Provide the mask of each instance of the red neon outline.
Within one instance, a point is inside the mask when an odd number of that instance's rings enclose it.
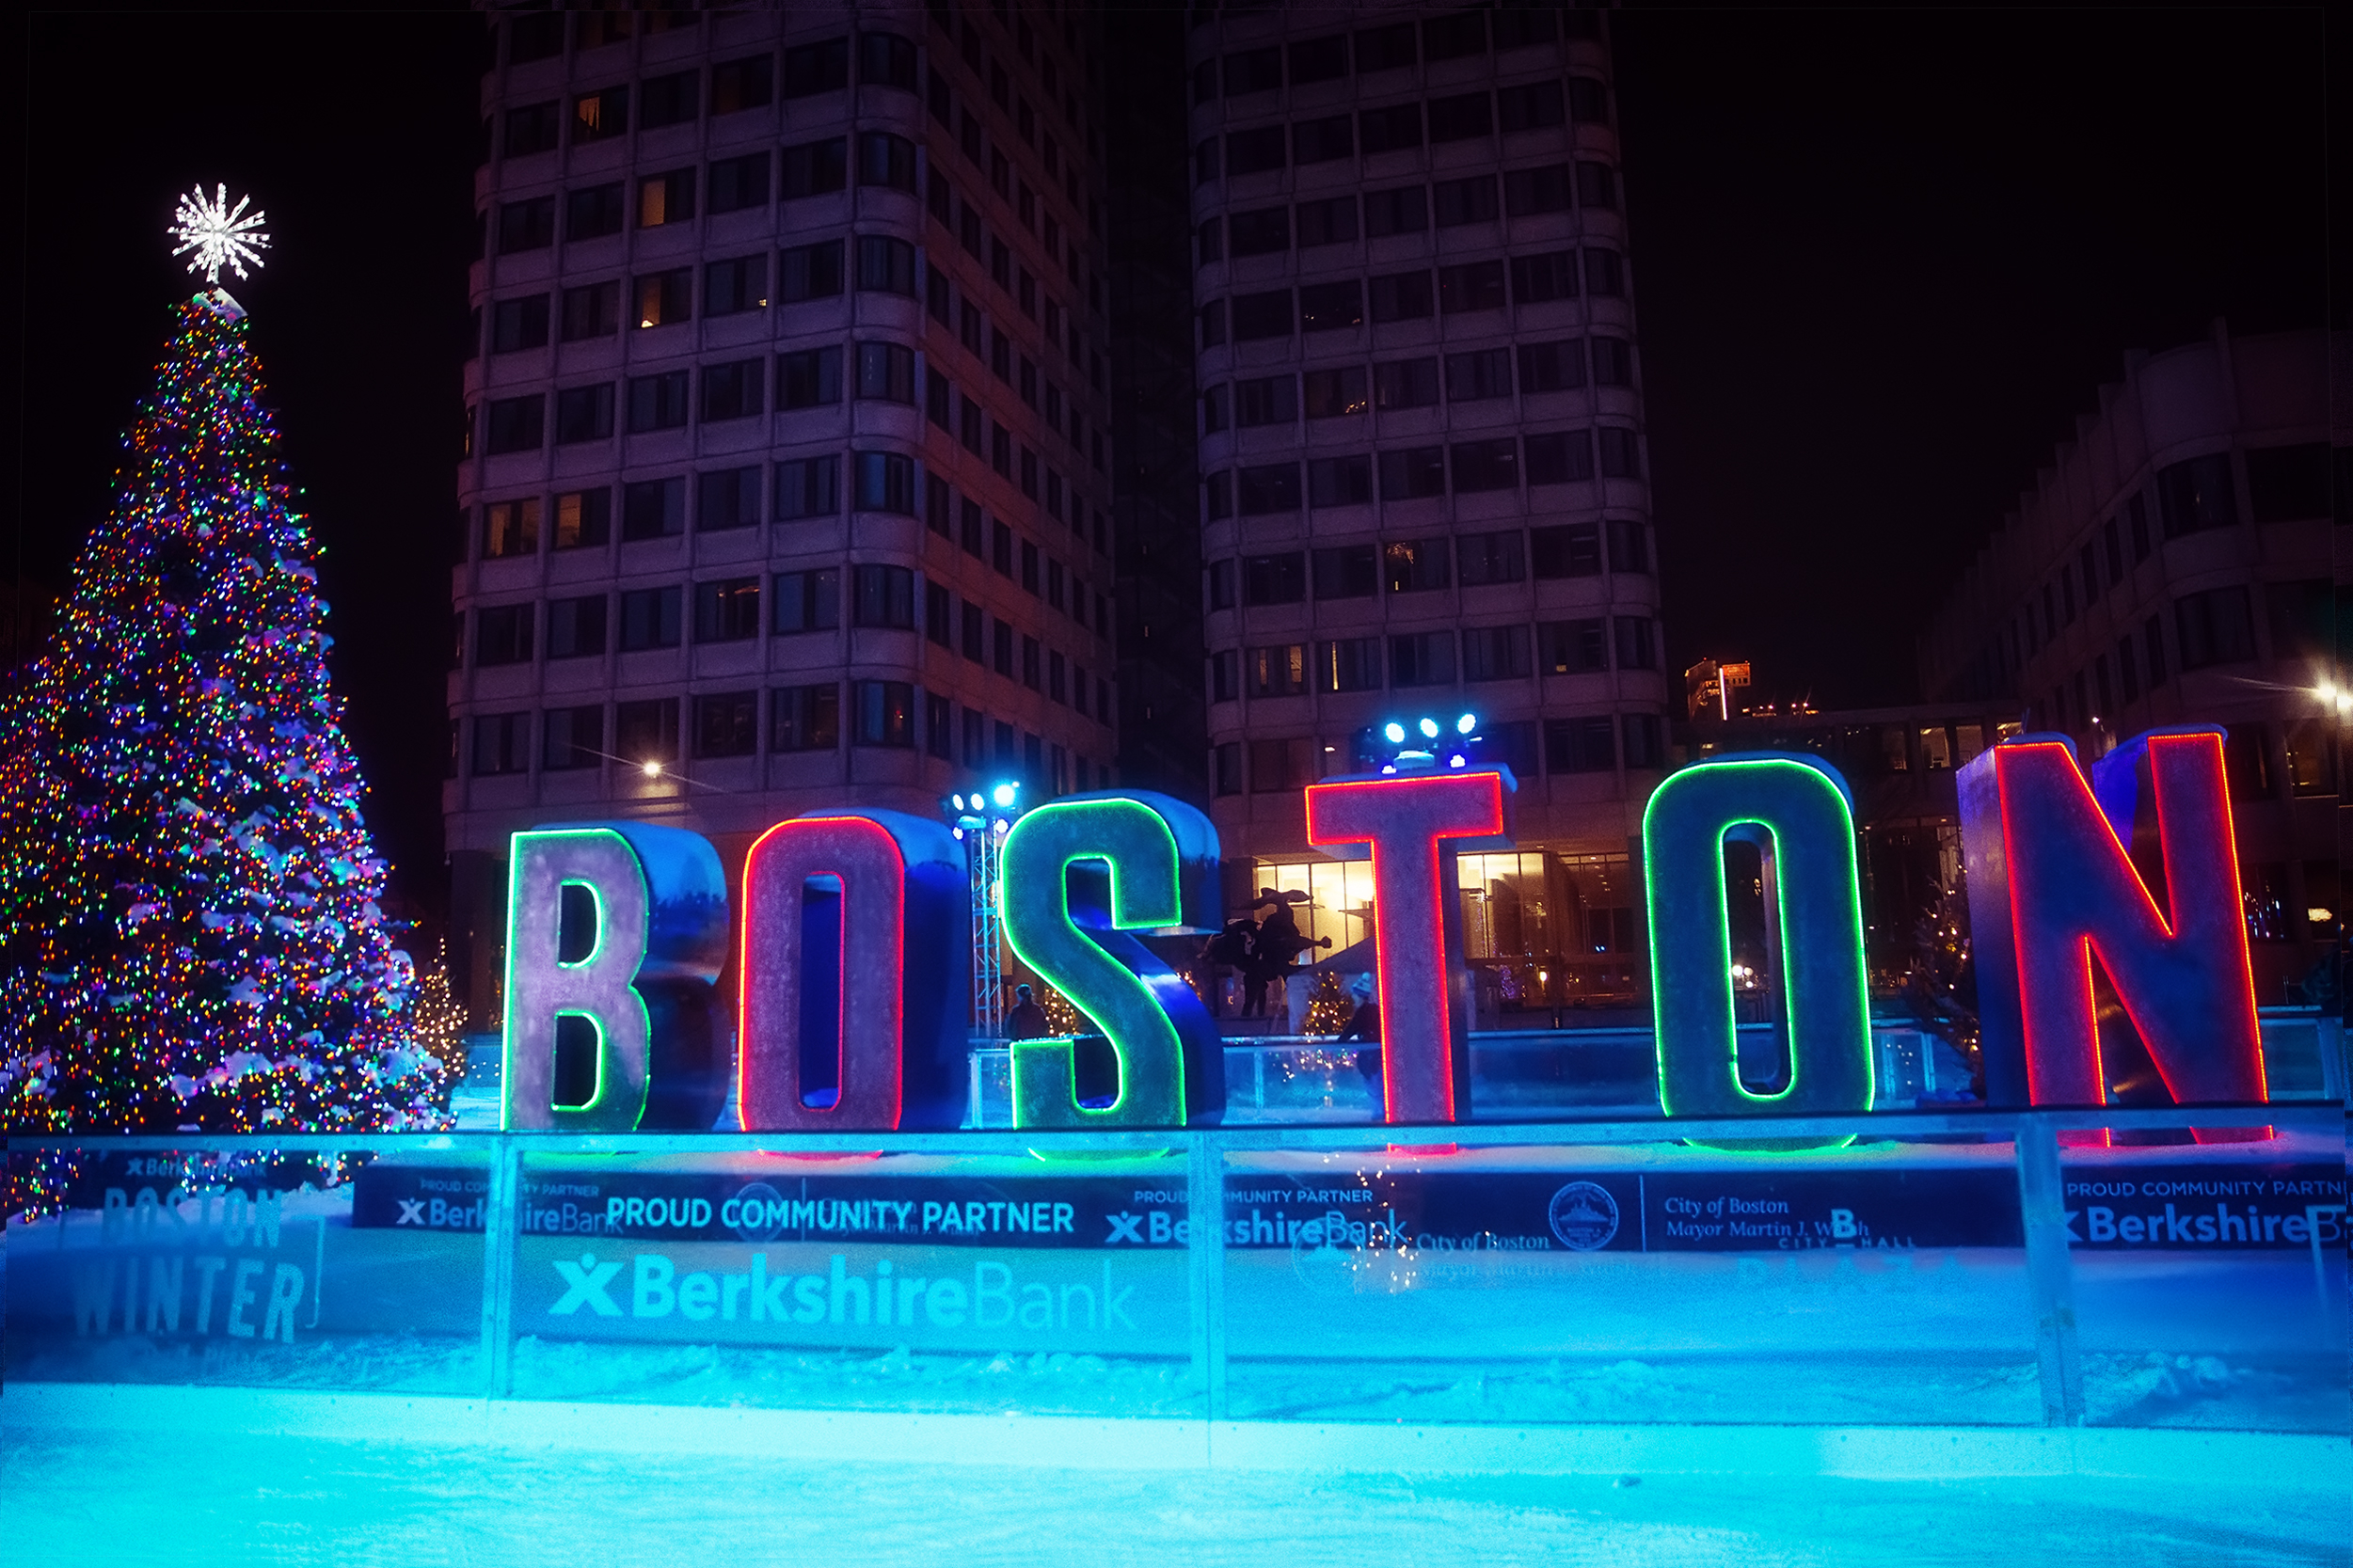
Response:
[[[1457,783],[1483,780],[1487,787],[1475,802],[1487,812],[1484,818],[1451,831],[1430,832],[1424,841],[1431,869],[1435,972],[1442,977],[1435,1000],[1440,1042],[1451,1041],[1451,1001],[1443,978],[1445,970],[1443,860],[1438,847],[1443,839],[1499,834],[1503,831],[1503,806],[1501,776],[1490,770],[1310,784],[1305,791],[1306,835],[1311,846],[1366,843],[1375,887],[1375,908],[1373,921],[1376,979],[1382,1025],[1384,1117],[1390,1124],[1396,1124],[1397,1073],[1389,1070],[1389,1050],[1397,1013],[1391,1004],[1397,990],[1391,972],[1391,957],[1384,935],[1388,924],[1379,896],[1382,860],[1379,832],[1325,834],[1319,828],[1319,804],[1354,797],[1401,793],[1427,799],[1464,794]],[[1439,1074],[1444,1120],[1453,1121],[1456,1114],[1451,1064]]]
[[[2150,888],[2091,789],[2089,780],[2067,747],[2056,742],[2008,743],[1997,748],[1995,762],[2013,944],[2026,931],[2020,901],[2020,844],[2011,820],[2011,764],[2031,753],[2059,752],[2064,756],[2063,775],[2073,783],[2077,801],[2089,810],[2112,856],[2127,874],[2123,879],[2141,900],[2141,911],[2166,942],[2180,939],[2180,925],[2158,908]],[[2192,832],[2183,813],[2168,813],[2165,802],[2165,768],[2159,766],[2159,750],[2199,744],[2210,749],[2209,766],[2218,781],[2225,776],[2220,736],[2206,734],[2150,736],[2151,776],[2169,902],[2174,898],[2173,877],[2182,858],[2172,853],[2178,834]],[[2096,956],[2114,977],[2116,971],[2095,932],[2087,930],[2075,941],[2082,981],[2091,1078],[2090,1104],[2110,1104],[2097,1023],[2096,989],[2090,960]],[[2030,1104],[2071,1103],[2058,1093],[2065,1085],[2048,1083],[2036,1036],[2037,1012],[2027,985],[2027,963],[2018,956],[2022,1027]],[[2218,791],[2218,820],[2207,826],[2219,839],[2229,890],[2240,887],[2234,818],[2226,784]],[[2226,928],[2232,933],[2248,998],[2253,996],[2251,958],[2241,915],[2234,908]],[[2114,987],[2122,1006],[2145,1043],[2154,1038],[2124,986]],[[2174,1103],[2186,1103],[2159,1052],[2153,1047],[2147,1053]],[[2258,1036],[2252,1056],[2259,1099],[2268,1102],[2268,1085]]]
[[[888,965],[890,983],[882,989],[889,1084],[889,1130],[896,1130],[903,1119],[904,1063],[905,855],[893,833],[882,823],[859,815],[797,816],[776,824],[757,837],[745,854],[743,886],[744,910],[739,939],[738,1020],[739,1032],[751,1016],[750,1001],[755,974],[753,937],[755,928],[755,881],[750,871],[768,842],[795,830],[847,830],[877,837],[900,867],[891,894],[898,903],[895,922],[901,939],[888,954],[874,955]],[[809,876],[832,876],[842,883],[842,913],[838,952],[836,1076],[839,1086],[834,1107],[809,1107],[798,1093],[793,1097],[802,1113],[811,1116],[838,1116],[849,1102],[852,1050],[848,1020],[851,964],[851,878],[835,869],[803,871],[803,885]],[[739,1038],[737,1092],[739,1108],[751,1103],[749,1075],[755,1053]],[[799,953],[787,957],[798,964]]]

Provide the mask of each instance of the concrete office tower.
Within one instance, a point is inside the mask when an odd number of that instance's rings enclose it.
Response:
[[[684,824],[714,838],[732,869],[757,831],[809,808],[852,802],[930,815],[949,789],[1012,773],[1037,796],[1108,784],[1116,751],[1099,57],[1090,24],[1073,8],[867,5],[743,10],[496,12],[496,63],[482,86],[487,157],[476,179],[482,253],[469,277],[479,351],[465,372],[469,441],[457,483],[464,551],[455,572],[447,831],[475,1017],[494,1016],[504,843],[512,831],[544,821],[620,816]]]
[[[2342,509],[2353,431],[2330,421],[2330,344],[2319,331],[2235,338],[2218,321],[2209,339],[2154,355],[2128,355],[2122,379],[2099,388],[2097,413],[2085,415],[1938,610],[1918,645],[1922,689],[1938,703],[2011,697],[2029,730],[2068,734],[2086,761],[2151,727],[2194,722],[2223,725],[2258,1001],[2278,1005],[2344,930],[2337,822],[2341,791],[2331,519],[2331,471]],[[2339,383],[2353,361],[2353,340],[2339,334],[2334,343]]]
[[[1635,843],[1642,806],[1661,771],[1666,709],[1629,260],[1604,13],[1592,10],[1361,7],[1232,8],[1196,13],[1189,40],[1205,610],[1214,814],[1242,892],[1269,884],[1312,895],[1301,925],[1343,945],[1364,936],[1365,868],[1330,863],[1305,846],[1301,785],[1356,767],[1357,736],[1370,725],[1475,714],[1486,755],[1508,761],[1518,778],[1519,854],[1464,857],[1462,887],[1484,1016],[1639,997],[1643,982]]]

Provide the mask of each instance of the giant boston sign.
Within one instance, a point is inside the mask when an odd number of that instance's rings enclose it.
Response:
[[[962,1120],[969,942],[964,849],[944,826],[890,811],[840,809],[779,822],[749,850],[738,921],[712,846],[678,828],[621,821],[546,827],[514,835],[508,913],[504,1125],[513,1130],[709,1128],[725,1095],[720,974],[733,957],[739,1117],[747,1132],[952,1129]],[[2152,731],[2082,768],[2065,737],[2026,736],[1980,753],[1959,775],[1989,1100],[2005,1106],[2104,1104],[2095,959],[2177,1103],[2252,1103],[2266,1098],[2218,729]],[[1874,1085],[1852,796],[1836,770],[1811,755],[1719,756],[1672,774],[1652,796],[1643,827],[1661,1109],[1677,1116],[1837,1114],[1870,1110]],[[1091,1021],[1097,1035],[1012,1043],[1013,1117],[1030,1128],[1166,1128],[1216,1122],[1225,1104],[1219,1037],[1190,988],[1138,939],[1153,930],[1216,925],[1216,834],[1201,813],[1167,796],[1137,792],[1071,796],[1021,816],[1002,841],[1001,914],[1008,945]],[[1328,780],[1305,791],[1309,843],[1370,863],[1387,1120],[1443,1124],[1469,1117],[1468,989],[1451,857],[1511,843],[1515,782],[1507,768],[1485,767]],[[1778,1092],[1757,1093],[1739,1074],[1723,848],[1728,839],[1754,839],[1772,864],[1790,1073]]]

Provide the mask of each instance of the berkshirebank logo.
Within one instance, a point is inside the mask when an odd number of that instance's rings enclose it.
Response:
[[[680,1275],[670,1256],[639,1252],[630,1260],[626,1309],[616,1295],[625,1264],[589,1253],[551,1264],[564,1288],[549,1307],[550,1316],[573,1318],[583,1311],[599,1318],[847,1326],[1078,1330],[1135,1333],[1138,1327],[1130,1312],[1135,1285],[1114,1285],[1110,1260],[1101,1261],[1100,1285],[1060,1279],[1054,1286],[1025,1278],[1009,1263],[985,1260],[943,1276],[899,1274],[889,1259],[876,1260],[870,1272],[851,1272],[846,1255],[833,1254],[824,1275],[769,1271],[769,1254],[755,1251],[745,1273],[690,1272]]]

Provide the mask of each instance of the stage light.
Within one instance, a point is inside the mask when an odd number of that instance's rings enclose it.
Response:
[[[646,778],[658,778],[663,770],[661,764],[657,760],[649,759],[641,764],[641,771]]]
[[[1473,735],[1477,727],[1476,715],[1467,712],[1458,717],[1455,727],[1458,734],[1468,736]]]
[[[1428,738],[1435,738],[1441,733],[1436,720],[1426,717],[1421,720],[1418,726],[1422,735]]]
[[[1393,721],[1385,725],[1382,732],[1385,738],[1392,745],[1403,744],[1407,737],[1407,731],[1401,723]]]
[[[996,806],[1001,809],[1010,809],[1015,802],[1019,785],[1013,783],[1001,783],[995,786],[992,793],[992,799]]]

